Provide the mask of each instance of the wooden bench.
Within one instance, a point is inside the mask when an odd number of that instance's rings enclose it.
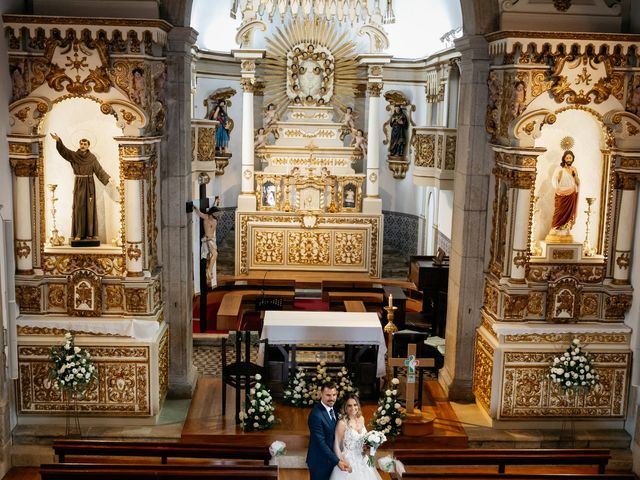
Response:
[[[470,466],[489,465],[497,467],[497,473],[504,474],[507,466],[524,466],[543,465],[547,466],[564,465],[590,465],[597,466],[598,473],[603,474],[607,464],[611,457],[610,451],[606,449],[436,449],[432,450],[398,450],[394,452],[395,457],[405,465],[418,466],[453,465],[457,467]]]
[[[255,480],[260,479],[278,479],[278,467],[261,465],[233,465],[229,464],[209,465],[137,465],[105,464],[43,464],[40,468],[41,480],[148,480],[160,479],[167,480],[219,478],[239,478]]]
[[[467,473],[453,472],[407,472],[402,475],[402,479],[441,480],[637,480],[637,477],[631,473],[605,473],[601,474],[575,473],[509,473],[505,474],[495,473],[479,473],[471,472]]]
[[[267,446],[254,446],[246,445],[240,446],[184,443],[176,442],[141,442],[90,440],[68,440],[60,439],[53,442],[53,450],[60,463],[64,463],[68,456],[77,457],[101,457],[114,456],[159,458],[164,465],[169,458],[231,459],[236,460],[252,460],[261,461],[264,465],[268,465],[271,455]]]
[[[330,303],[331,301],[330,294],[342,294],[342,298],[338,298],[340,295],[333,295],[334,299],[339,301],[348,300],[363,300],[362,294],[369,294],[369,298],[373,297],[373,301],[380,303],[382,302],[384,291],[382,285],[376,282],[351,281],[341,280],[326,280],[321,283],[322,301]]]

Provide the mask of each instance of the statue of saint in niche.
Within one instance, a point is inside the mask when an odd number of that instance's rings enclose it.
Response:
[[[561,236],[569,236],[571,229],[575,223],[576,219],[580,181],[577,170],[573,165],[575,157],[572,151],[568,150],[563,153],[560,166],[555,169],[552,179],[552,185],[555,191],[554,210],[551,225],[550,235]]]
[[[407,117],[400,105],[395,105],[389,124],[391,128],[391,132],[389,146],[389,156],[394,157],[404,157],[406,145],[409,122]]]
[[[94,154],[89,151],[90,141],[82,138],[79,142],[79,148],[76,152],[66,148],[60,137],[55,133],[51,133],[52,138],[56,141],[56,148],[60,155],[71,164],[75,176],[72,209],[72,241],[79,241],[87,239],[97,241],[98,237],[98,222],[96,204],[96,193],[94,175],[105,185],[110,184],[117,188],[113,180],[103,169]]]

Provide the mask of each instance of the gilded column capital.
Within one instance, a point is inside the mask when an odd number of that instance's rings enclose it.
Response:
[[[254,93],[256,89],[255,83],[255,79],[253,78],[243,78],[239,81],[242,86],[244,92],[249,93]]]
[[[635,190],[638,180],[638,174],[625,172],[616,172],[616,188],[623,190]]]
[[[122,165],[122,175],[125,180],[142,180],[145,178],[146,170],[146,162],[140,161],[124,161]]]
[[[385,85],[381,82],[369,82],[367,85],[367,91],[371,97],[379,97],[384,86]]]
[[[38,177],[37,159],[33,158],[22,159],[18,158],[10,158],[10,164],[14,171],[16,177]]]
[[[535,184],[536,174],[535,172],[525,171],[511,171],[509,186],[513,188],[529,190]]]

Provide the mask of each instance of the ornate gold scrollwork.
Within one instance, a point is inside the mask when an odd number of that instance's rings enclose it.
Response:
[[[37,160],[32,158],[28,159],[24,159],[10,158],[10,164],[14,171],[16,177],[34,177],[38,176],[38,169]]]
[[[101,278],[96,274],[89,270],[76,270],[68,277],[67,284],[67,311],[69,315],[85,317],[90,316],[100,316],[102,312],[102,293]]]
[[[570,54],[563,57],[559,57],[553,74],[555,82],[550,90],[556,102],[560,103],[566,100],[567,103],[573,103],[583,105],[589,104],[592,100],[597,104],[604,102],[612,92],[611,78],[612,74],[611,60],[603,54],[593,57],[585,53],[577,56]]]
[[[378,97],[380,96],[384,86],[385,85],[381,82],[369,82],[367,85],[367,91],[370,96],[374,97]]]
[[[546,317],[548,322],[557,322],[562,323],[575,322],[579,319],[582,291],[582,286],[576,278],[570,277],[565,277],[553,283],[550,283],[547,295],[547,302]]]
[[[493,374],[493,365],[494,349],[482,335],[476,333],[475,358],[473,372],[473,392],[476,398],[485,411],[489,412],[492,392]]]
[[[610,319],[624,319],[625,314],[631,306],[632,296],[627,294],[623,294],[619,295],[607,295],[605,298],[604,312],[605,310],[605,318]]]

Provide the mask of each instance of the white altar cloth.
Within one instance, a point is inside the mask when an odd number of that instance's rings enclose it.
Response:
[[[384,335],[378,315],[372,312],[282,311],[266,311],[264,321],[261,339],[267,339],[269,344],[341,344],[378,345],[377,364],[377,377],[385,376],[385,361],[386,347]],[[262,362],[262,354],[258,361]]]
[[[146,341],[152,340],[157,334],[162,325],[155,320],[146,320],[131,318],[103,318],[56,316],[33,316],[21,315],[16,320],[17,327],[22,327],[56,329],[86,333],[108,335],[133,338],[137,340]]]

